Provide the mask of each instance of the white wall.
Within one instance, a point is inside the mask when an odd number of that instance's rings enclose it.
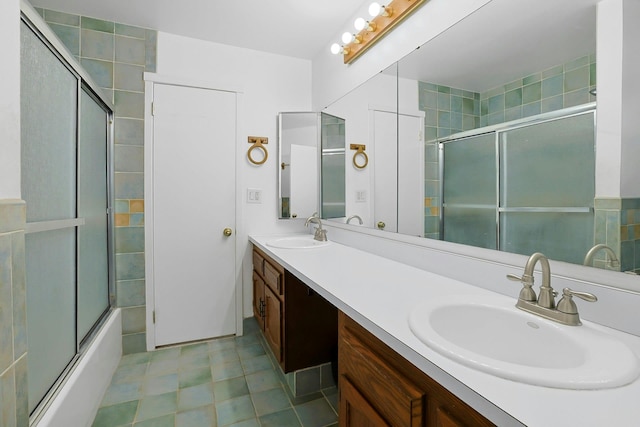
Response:
[[[373,167],[375,156],[371,132],[370,113],[372,109],[384,109],[390,111],[395,111],[399,108],[401,112],[417,113],[419,106],[417,81],[405,79],[397,80],[394,74],[379,73],[347,95],[331,105],[325,112],[345,119],[346,153],[345,159],[346,181],[346,216],[357,214],[362,218],[365,226],[370,227],[374,226],[372,197]],[[356,168],[353,164],[353,154],[356,152],[349,149],[350,144],[366,144],[366,152],[369,158],[369,166],[363,169]],[[367,202],[356,202],[356,191],[367,191]],[[362,158],[357,160],[362,163]]]
[[[19,21],[20,11],[18,0],[2,0],[0,4],[0,41],[2,56],[0,63],[0,115],[0,199],[7,199],[12,198],[19,199],[21,195],[20,188],[20,42]]]
[[[315,110],[321,110],[381,71],[433,38],[491,0],[457,0],[453,2],[449,0],[429,0],[399,26],[384,37],[365,54],[350,65],[343,64],[342,58],[330,53],[331,44],[340,40],[341,32],[353,29],[353,21],[358,17],[368,17],[367,9],[371,1],[367,0],[361,7],[358,13],[346,20],[342,31],[327,42],[326,47],[313,59],[313,106]]]
[[[247,236],[251,233],[267,234],[305,231],[303,218],[292,220],[277,220],[277,175],[278,171],[277,128],[277,113],[285,111],[311,111],[311,61],[304,60],[235,47],[159,32],[158,37],[158,51],[157,74],[217,83],[218,87],[242,90],[242,105],[239,115],[240,129],[237,165],[240,192],[237,196],[241,198],[240,210],[237,214],[236,232],[237,250],[243,260],[243,286],[244,316],[252,316],[252,300],[251,259]],[[258,166],[252,164],[245,158],[249,145],[246,137],[251,135],[268,137],[269,158],[265,164]],[[259,204],[246,204],[246,188],[261,189],[263,203]]]
[[[640,88],[640,82],[637,77],[640,73],[640,58],[637,53],[640,48],[640,28],[637,24],[640,14],[640,2],[636,0],[604,0],[598,4],[597,63],[597,140],[598,150],[596,154],[596,197],[640,197],[640,169],[637,164],[640,157],[640,122],[637,118],[640,109],[637,99]]]

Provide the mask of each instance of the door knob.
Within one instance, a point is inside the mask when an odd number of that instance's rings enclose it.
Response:
[[[225,228],[223,231],[224,236],[228,237],[232,235],[232,229],[230,228]]]
[[[385,228],[386,226],[386,225],[383,221],[379,221],[377,224],[377,228],[381,229],[381,230]]]

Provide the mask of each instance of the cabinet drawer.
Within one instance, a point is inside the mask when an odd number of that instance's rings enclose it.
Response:
[[[253,267],[260,275],[264,275],[264,259],[258,252],[254,250],[253,253]]]
[[[373,402],[378,413],[393,426],[423,426],[425,394],[415,385],[391,367],[347,328],[343,328],[339,347],[340,370],[367,401]],[[378,397],[384,395],[384,400]]]
[[[283,284],[282,273],[268,262],[264,262],[264,274],[265,282],[272,290],[272,291],[278,295],[283,295]]]

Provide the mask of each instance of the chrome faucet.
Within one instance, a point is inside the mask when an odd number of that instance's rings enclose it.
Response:
[[[615,268],[620,266],[620,263],[616,256],[615,252],[608,246],[604,244],[597,244],[590,249],[587,253],[584,259],[583,265],[588,266],[592,265],[593,258],[598,251],[603,250],[607,253],[608,257],[606,263],[612,267]]]
[[[364,224],[362,218],[358,215],[352,215],[346,219],[346,224],[350,224],[350,222],[352,219],[356,219],[358,220],[360,225]]]
[[[569,288],[564,288],[562,297],[556,308],[555,301],[556,293],[551,286],[551,281],[550,266],[547,258],[541,253],[533,253],[526,263],[524,273],[521,277],[511,274],[506,275],[508,279],[521,282],[524,286],[520,292],[516,307],[523,310],[563,324],[575,326],[581,325],[576,305],[571,297],[575,296],[590,302],[597,302],[597,297],[591,293],[573,291]],[[532,287],[534,283],[534,278],[533,274],[535,266],[539,260],[542,270],[542,283],[538,298]]]
[[[311,223],[316,223],[319,225],[315,229],[314,235],[314,239],[318,241],[328,241],[326,236],[327,230],[322,228],[322,223],[320,219],[317,215],[317,213],[316,212],[305,221],[305,228]]]

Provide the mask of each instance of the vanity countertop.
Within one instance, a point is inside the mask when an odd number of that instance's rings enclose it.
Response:
[[[529,385],[501,378],[467,367],[441,355],[418,340],[409,329],[408,314],[417,306],[431,298],[448,295],[485,295],[493,292],[334,242],[326,246],[312,249],[281,249],[266,245],[270,239],[283,236],[264,236],[254,235],[249,238],[252,243],[268,254],[339,309],[359,323],[405,358],[451,391],[498,426],[516,425],[539,426],[637,426],[640,422],[640,379],[622,387],[600,390],[566,390]],[[640,357],[640,337],[610,329],[585,321],[584,323],[607,332],[623,341]]]

